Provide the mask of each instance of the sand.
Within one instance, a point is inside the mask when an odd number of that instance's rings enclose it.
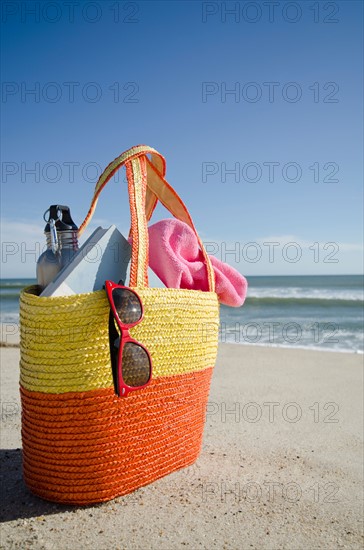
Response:
[[[20,331],[19,324],[15,322],[8,322],[6,323],[0,323],[0,341],[2,346],[8,346],[10,347],[19,345],[20,335]]]
[[[175,473],[129,495],[101,505],[83,508],[71,507],[46,502],[30,494],[23,484],[21,470],[20,414],[18,388],[19,348],[0,348],[2,373],[1,396],[2,409],[1,462],[2,467],[1,548],[74,549],[244,549],[310,549],[363,548],[362,444],[363,434],[363,355],[232,345],[224,344],[220,348],[210,394],[202,454],[195,465]]]

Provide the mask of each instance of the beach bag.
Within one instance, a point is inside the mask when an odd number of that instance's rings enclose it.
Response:
[[[153,362],[152,380],[147,387],[130,393],[127,397],[118,397],[114,390],[109,347],[109,317],[110,307],[105,290],[68,296],[39,297],[41,289],[36,285],[25,288],[20,295],[20,385],[22,413],[23,472],[26,485],[34,494],[51,501],[82,505],[106,501],[128,493],[176,470],[194,463],[200,453],[210,382],[218,346],[219,306],[211,264],[200,238],[199,243],[205,259],[209,291],[203,291],[167,288],[148,288],[148,224],[158,200],[177,218],[183,221],[196,231],[185,205],[165,179],[165,161],[158,152],[148,146],[136,146],[117,157],[105,170],[98,180],[90,209],[79,231],[80,235],[91,219],[102,189],[119,168],[125,164],[130,204],[132,249],[129,287],[137,292],[143,302],[144,316],[143,321],[130,330],[130,334],[148,350]]]

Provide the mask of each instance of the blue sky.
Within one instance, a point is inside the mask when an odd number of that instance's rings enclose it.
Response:
[[[363,91],[363,47],[362,2],[276,2],[274,8],[266,2],[112,2],[106,1],[69,3],[59,2],[2,2],[2,171],[1,194],[2,242],[2,277],[34,276],[36,252],[44,243],[42,213],[53,203],[69,204],[76,223],[81,223],[89,206],[98,171],[129,146],[145,143],[158,149],[167,159],[167,178],[189,207],[197,227],[209,250],[247,275],[362,273],[363,187],[363,115],[361,99]],[[99,201],[92,228],[115,223],[125,234],[128,230],[129,216],[124,175],[109,184]],[[157,217],[167,217],[161,208]]]

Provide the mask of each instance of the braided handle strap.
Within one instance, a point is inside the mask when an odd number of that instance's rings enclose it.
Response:
[[[188,211],[182,200],[165,179],[166,166],[165,159],[153,148],[143,145],[139,145],[128,150],[111,162],[101,175],[96,185],[89,210],[79,229],[78,235],[81,235],[91,220],[100,194],[106,184],[119,168],[125,165],[126,169],[131,217],[132,252],[130,276],[130,286],[139,288],[148,287],[148,267],[149,241],[147,223],[151,217],[158,200],[168,209],[173,216],[189,225],[197,237],[206,265],[209,291],[215,291],[215,275],[209,257],[198,234]],[[146,157],[150,154],[151,158]]]

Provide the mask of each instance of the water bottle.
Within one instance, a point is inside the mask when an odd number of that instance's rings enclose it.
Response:
[[[46,236],[47,250],[42,253],[37,262],[36,271],[37,281],[42,290],[51,282],[53,281],[62,268],[69,264],[78,249],[78,228],[72,220],[69,207],[61,205],[51,205],[49,209],[45,212],[44,217],[46,224],[44,232]],[[47,221],[46,216],[49,211],[49,218]]]

